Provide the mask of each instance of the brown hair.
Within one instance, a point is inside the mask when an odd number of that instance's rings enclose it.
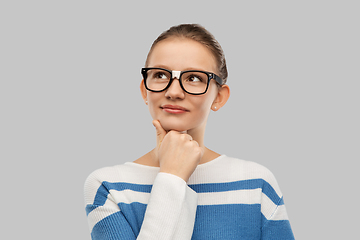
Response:
[[[148,66],[148,59],[154,48],[156,44],[163,40],[167,39],[171,37],[180,37],[191,39],[196,41],[202,44],[208,48],[212,53],[216,60],[217,64],[219,77],[223,78],[223,83],[225,84],[227,80],[228,75],[225,57],[224,53],[221,46],[212,34],[199,24],[182,24],[180,25],[174,26],[169,29],[161,34],[153,43],[148,54],[145,65]]]

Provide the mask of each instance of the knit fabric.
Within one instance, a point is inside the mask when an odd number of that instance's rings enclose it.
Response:
[[[187,183],[175,175],[159,172],[160,168],[141,165],[131,162],[116,166],[99,169],[90,174],[85,183],[85,199],[86,209],[92,240],[119,239],[131,240],[136,239],[156,240],[217,239],[258,239],[269,240],[294,239],[284,204],[282,194],[272,173],[266,168],[253,162],[236,159],[223,155],[207,163],[202,164],[197,167]]]

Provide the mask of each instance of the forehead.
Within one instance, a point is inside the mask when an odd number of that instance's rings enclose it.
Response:
[[[210,50],[205,46],[197,41],[185,38],[168,38],[170,39],[163,40],[156,44],[148,58],[148,67],[159,67],[159,66],[168,68],[172,70],[180,70],[180,71],[192,69],[202,70],[207,71],[216,72],[216,62],[215,58]]]

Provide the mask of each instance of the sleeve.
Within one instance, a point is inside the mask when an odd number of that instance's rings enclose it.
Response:
[[[118,240],[123,239],[130,240],[175,239],[190,239],[192,235],[196,212],[197,204],[197,194],[190,188],[189,188],[184,180],[174,175],[165,173],[159,173],[155,179],[152,187],[143,222],[138,236],[134,231],[109,191],[101,188],[102,183],[95,174],[90,175],[86,181],[85,186],[85,195],[86,209],[92,240]]]
[[[154,183],[142,226],[140,232],[138,239],[171,239],[176,240],[191,239],[194,225],[197,205],[197,195],[186,183],[183,179],[174,175],[166,173],[159,173]]]
[[[269,240],[273,239],[282,240],[290,240],[295,239],[291,228],[286,209],[284,203],[282,194],[275,178],[273,174],[270,171],[265,181],[262,192],[261,209],[263,218],[262,223],[262,240]]]

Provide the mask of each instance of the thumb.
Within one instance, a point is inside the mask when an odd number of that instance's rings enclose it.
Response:
[[[167,133],[162,127],[159,121],[160,120],[153,120],[153,124],[156,129],[156,135],[157,135],[156,139],[157,143],[157,147],[160,147],[161,144],[163,139]]]

